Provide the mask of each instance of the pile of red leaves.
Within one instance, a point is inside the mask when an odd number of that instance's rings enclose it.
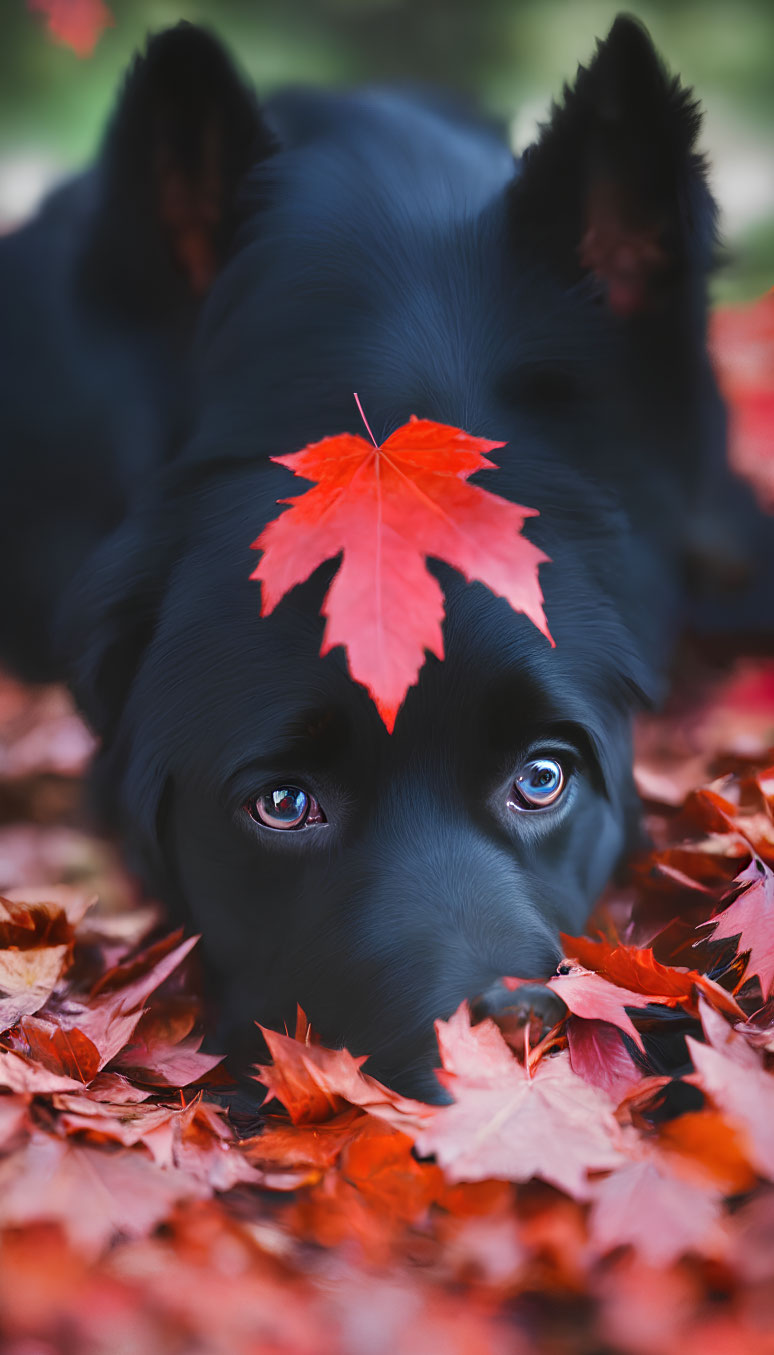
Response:
[[[507,1022],[472,1024],[466,1007],[438,1026],[440,1076],[453,1101],[437,1108],[401,1098],[369,1077],[363,1060],[319,1046],[301,1018],[296,1036],[266,1031],[272,1062],[256,1074],[272,1096],[261,1132],[241,1140],[216,1098],[220,1060],[201,1051],[201,1023],[187,959],[194,941],[161,934],[155,910],[97,905],[80,886],[10,889],[0,911],[0,1338],[8,1352],[202,1352],[206,1355],[431,1352],[614,1351],[774,1349],[774,895],[774,704],[751,716],[749,666],[694,713],[717,776],[674,806],[651,800],[656,849],[635,864],[632,887],[599,910],[597,939],[565,937],[566,963],[551,981],[568,1015],[537,1048],[513,1052]],[[708,730],[721,740],[741,691],[748,753],[722,757]],[[646,730],[640,772],[655,785],[673,785],[669,765]],[[686,722],[662,717],[657,729],[673,745]],[[755,667],[757,684],[771,693],[774,665]],[[660,1066],[660,1051],[677,1045],[677,1067]]]
[[[265,1032],[272,1061],[256,1073],[269,1095],[260,1131],[241,1139],[217,1095],[227,1080],[216,1057],[204,1051],[190,939],[165,935],[158,911],[138,901],[109,851],[82,831],[75,790],[89,742],[60,694],[0,684],[0,1028],[0,1348],[11,1355],[251,1355],[613,1355],[709,1355],[774,1349],[774,662],[739,663],[720,684],[692,676],[689,692],[639,730],[637,772],[654,846],[632,866],[630,884],[604,902],[587,937],[564,937],[565,962],[551,981],[567,1015],[535,1049],[509,1021],[472,1023],[466,1006],[438,1025],[439,1076],[451,1099],[439,1108],[404,1099],[369,1077],[366,1061],[319,1045],[301,1015],[296,1034]]]

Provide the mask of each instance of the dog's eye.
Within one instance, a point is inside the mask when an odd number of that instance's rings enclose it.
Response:
[[[289,785],[282,785],[265,792],[247,803],[245,807],[252,818],[260,824],[271,829],[284,830],[294,830],[326,821],[318,802],[307,792],[300,787]]]
[[[540,809],[551,805],[557,801],[565,787],[565,776],[562,766],[555,758],[550,757],[532,758],[523,764],[514,782],[513,789],[508,806],[519,809]]]

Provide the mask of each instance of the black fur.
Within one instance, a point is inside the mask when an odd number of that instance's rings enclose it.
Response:
[[[99,804],[145,879],[202,934],[220,1017],[219,1036],[244,1060],[256,1051],[254,1022],[291,1023],[298,1000],[325,1039],[371,1055],[374,1072],[408,1091],[432,1092],[433,1023],[504,973],[543,977],[555,966],[558,929],[576,930],[639,830],[629,734],[636,709],[659,700],[685,605],[685,559],[754,517],[749,497],[724,468],[724,416],[705,352],[705,292],[716,218],[694,143],[699,116],[634,21],[620,18],[519,168],[493,130],[427,99],[391,93],[282,95],[261,114],[212,40],[184,26],[154,41],[134,71],[98,169],[53,198],[38,220],[0,247],[6,304],[3,474],[13,502],[4,568],[18,581],[2,606],[5,655],[33,677],[68,674],[82,707],[104,740],[96,772]],[[389,737],[366,693],[349,678],[340,652],[320,659],[320,603],[334,566],[325,566],[261,621],[250,544],[298,482],[268,459],[335,432],[361,431],[352,391],[358,391],[379,440],[415,414],[508,442],[484,487],[540,511],[525,530],[552,558],[540,571],[555,648],[504,602],[434,562],[447,595],[446,662],[429,659]],[[143,155],[190,187],[197,250],[225,260],[202,311],[185,282],[184,231],[154,206],[161,190]],[[532,749],[561,750],[572,784],[554,811],[516,814],[505,805],[517,766]],[[284,834],[258,827],[243,808],[252,796],[282,782],[307,787],[324,808],[327,824]],[[208,241],[197,195],[209,126],[220,128],[214,162],[223,199]],[[635,279],[593,262],[597,229],[655,246],[635,252]],[[216,72],[197,104],[190,65]],[[174,117],[149,115],[165,89]]]

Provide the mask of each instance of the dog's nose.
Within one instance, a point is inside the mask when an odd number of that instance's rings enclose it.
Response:
[[[472,1021],[477,1023],[487,1018],[494,1020],[511,1046],[518,1052],[535,1047],[567,1014],[567,1006],[552,989],[541,983],[524,983],[515,988],[498,979],[470,1002]]]

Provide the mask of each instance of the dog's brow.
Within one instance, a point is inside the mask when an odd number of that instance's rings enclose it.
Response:
[[[260,749],[237,764],[223,769],[222,781],[224,794],[229,799],[243,791],[248,793],[255,780],[266,774],[281,774],[284,768],[297,774],[308,764],[319,764],[340,740],[342,719],[332,708],[299,712],[273,727],[270,737],[260,743]]]
[[[330,732],[337,718],[335,710],[329,708],[310,710],[287,722],[286,726],[288,737],[292,740],[307,741],[305,740],[318,741]]]

